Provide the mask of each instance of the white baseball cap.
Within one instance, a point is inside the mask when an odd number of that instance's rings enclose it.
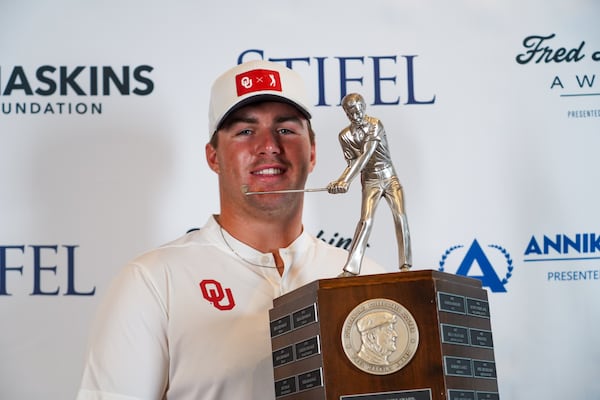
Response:
[[[299,74],[279,63],[262,60],[255,60],[240,64],[219,76],[212,85],[209,106],[209,139],[214,134],[226,117],[239,108],[253,102],[266,100],[286,102],[294,106],[305,115],[307,119],[311,118],[307,93],[303,79]]]

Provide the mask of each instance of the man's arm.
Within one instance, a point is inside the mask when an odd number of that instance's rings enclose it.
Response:
[[[159,400],[163,398],[168,383],[168,346],[166,336],[167,317],[165,307],[158,294],[155,283],[137,264],[131,264],[122,270],[110,287],[99,309],[93,328],[93,333],[77,400]]]
[[[376,124],[371,124],[369,133],[365,137],[365,141],[362,146],[361,153],[358,157],[352,160],[348,160],[348,165],[337,180],[330,182],[327,187],[329,193],[346,193],[348,190],[351,183],[365,167],[379,144],[379,140],[377,136],[372,134],[373,131],[378,128]]]

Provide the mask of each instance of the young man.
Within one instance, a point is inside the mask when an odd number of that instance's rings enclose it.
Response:
[[[277,63],[255,61],[242,64],[226,72],[212,86],[209,114],[210,141],[205,148],[209,167],[219,176],[220,214],[211,216],[203,227],[134,260],[123,269],[110,288],[99,310],[77,400],[244,399],[265,400],[274,399],[273,373],[268,314],[273,299],[314,280],[337,276],[348,252],[328,245],[304,231],[302,224],[303,194],[282,194],[246,195],[243,191],[261,191],[296,188],[303,188],[308,175],[315,167],[315,146],[305,88],[299,75]],[[368,261],[364,273],[384,273],[384,269]]]

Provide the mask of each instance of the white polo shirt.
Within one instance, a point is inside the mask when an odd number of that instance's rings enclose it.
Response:
[[[286,267],[282,276],[277,272],[272,255],[261,253],[235,239],[220,229],[212,216],[204,227],[136,258],[120,272],[106,294],[97,315],[77,400],[218,400],[274,400],[273,373],[268,313],[274,298],[315,280],[334,277],[341,273],[348,253],[344,250],[331,246],[304,232],[287,248],[279,251]],[[383,268],[365,258],[360,274],[384,273]]]

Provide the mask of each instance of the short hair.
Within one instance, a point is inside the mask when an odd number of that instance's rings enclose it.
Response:
[[[346,95],[345,95],[342,100],[342,107],[345,109],[349,106],[353,104],[360,104],[364,109],[366,106],[363,96],[357,93],[351,93]]]

